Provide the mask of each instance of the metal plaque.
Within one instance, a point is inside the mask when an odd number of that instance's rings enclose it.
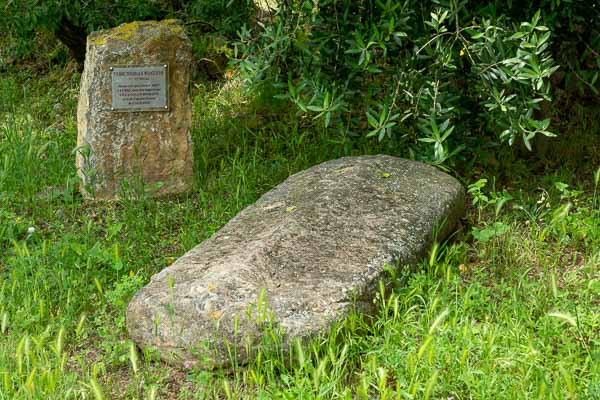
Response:
[[[124,66],[110,66],[112,85],[112,99],[111,110],[116,111],[124,111],[128,112],[137,111],[168,111],[169,107],[168,100],[168,64],[162,65]]]

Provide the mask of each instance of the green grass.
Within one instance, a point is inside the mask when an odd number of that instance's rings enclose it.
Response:
[[[193,246],[212,235],[235,214],[292,173],[334,157],[381,152],[402,154],[401,150],[371,141],[335,137],[296,117],[266,95],[253,99],[232,82],[194,87],[195,122],[193,132],[196,177],[193,194],[153,200],[140,189],[130,188],[120,203],[85,203],[78,193],[73,151],[76,135],[75,111],[78,89],[78,74],[68,69],[54,69],[40,79],[25,71],[0,76],[0,399],[128,398],[263,399],[449,399],[579,398],[600,400],[600,189],[598,180],[600,111],[585,109],[574,122],[562,127],[563,138],[539,162],[547,168],[539,176],[527,157],[517,161],[507,152],[498,155],[499,164],[470,166],[458,174],[470,189],[470,209],[463,227],[451,242],[442,244],[416,266],[398,269],[389,277],[393,287],[375,298],[379,311],[372,318],[353,314],[311,345],[294,345],[290,361],[272,348],[278,341],[267,335],[256,362],[229,372],[167,366],[150,354],[140,354],[126,337],[124,314],[129,298],[155,274]]]

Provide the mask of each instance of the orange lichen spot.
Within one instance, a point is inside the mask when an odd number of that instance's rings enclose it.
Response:
[[[223,313],[220,311],[213,311],[209,313],[209,316],[214,319],[217,320],[222,317]]]

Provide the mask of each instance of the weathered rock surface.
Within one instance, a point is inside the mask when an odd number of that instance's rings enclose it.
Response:
[[[355,306],[368,311],[380,280],[385,277],[384,266],[395,261],[405,265],[412,262],[426,251],[431,243],[433,232],[445,222],[437,240],[450,232],[464,212],[464,190],[458,181],[428,165],[389,156],[365,156],[338,159],[321,164],[292,176],[241,212],[219,231],[152,278],[150,283],[136,294],[129,305],[126,319],[130,336],[142,347],[156,348],[164,359],[205,362],[204,366],[226,366],[230,363],[226,343],[236,344],[238,363],[252,357],[252,344],[261,337],[261,309],[268,312],[283,334],[284,344],[292,338],[307,338],[324,331],[335,321],[343,317]],[[262,292],[264,297],[263,305],[258,304]]]
[[[77,115],[78,127],[78,147],[77,162],[78,172],[83,181],[82,188],[84,195],[102,199],[118,197],[124,179],[133,185],[141,182],[156,195],[184,192],[191,187],[193,171],[191,133],[191,107],[188,92],[191,59],[191,45],[181,26],[173,20],[159,22],[150,21],[125,24],[113,29],[94,32],[88,37],[86,58],[81,83]],[[168,83],[169,111],[154,111],[120,112],[112,111],[112,91],[110,66],[159,65],[169,65]]]

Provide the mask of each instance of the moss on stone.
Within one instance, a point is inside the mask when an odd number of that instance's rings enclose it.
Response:
[[[180,35],[185,32],[177,19],[168,19],[159,22],[155,21],[135,21],[123,24],[115,28],[100,31],[92,33],[88,38],[88,43],[95,46],[102,46],[107,44],[108,38],[113,38],[125,41],[130,40],[133,36],[141,33],[145,28],[149,28],[162,39],[162,38],[170,33],[176,35]]]
[[[96,32],[91,34],[88,38],[88,43],[95,46],[101,46],[106,44],[107,40],[107,39],[106,35],[102,34],[104,32],[102,31],[98,32]]]
[[[138,20],[133,22],[124,24],[110,31],[111,36],[115,36],[122,40],[127,40],[135,33],[139,30],[142,24]]]

